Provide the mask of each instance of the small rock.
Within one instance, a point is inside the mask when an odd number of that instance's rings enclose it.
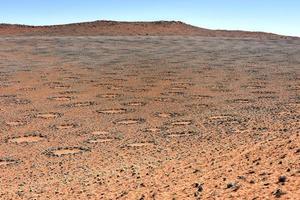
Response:
[[[145,195],[142,195],[140,199],[138,200],[144,200],[145,199]]]
[[[194,182],[193,187],[197,188],[198,193],[199,192],[202,192],[203,191],[203,187],[201,186],[204,185],[199,183],[195,183]]]
[[[239,188],[240,187],[237,183],[233,182],[234,183],[228,183],[227,185],[227,189],[232,189],[232,191],[237,191]]]
[[[277,198],[279,198],[286,193],[284,192],[280,189],[276,189],[272,194]]]
[[[228,183],[227,186],[227,188],[232,188],[234,185],[234,183]]]
[[[279,176],[278,181],[278,183],[282,183],[286,182],[286,176]]]

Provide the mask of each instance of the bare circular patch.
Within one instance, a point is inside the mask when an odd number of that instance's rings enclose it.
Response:
[[[133,111],[132,109],[118,108],[116,109],[109,109],[99,110],[95,111],[101,114],[123,114],[128,113]]]
[[[142,132],[155,133],[161,132],[167,129],[163,127],[150,127],[148,128],[147,128],[141,131],[144,131]]]
[[[0,158],[0,167],[5,166],[14,165],[19,163],[19,161],[14,159],[8,158]]]
[[[262,89],[266,87],[267,86],[261,85],[243,85],[245,86],[241,86],[241,87],[249,89],[254,89],[252,90],[258,89]]]
[[[177,101],[173,98],[165,97],[157,97],[159,98],[155,98],[154,101],[163,102],[173,102]]]
[[[42,153],[50,157],[59,157],[69,155],[73,155],[80,154],[85,152],[90,151],[90,149],[85,147],[59,147],[55,148],[50,148]]]
[[[235,117],[232,115],[217,115],[209,117],[210,120],[217,121],[227,121],[232,119]]]
[[[70,104],[63,105],[63,106],[70,107],[85,107],[95,105],[96,103],[91,101],[88,101],[84,102],[78,102]]]
[[[183,96],[185,93],[181,91],[169,91],[161,93],[161,95],[168,96],[175,96],[175,95],[179,96]]]
[[[121,105],[130,106],[144,106],[147,104],[144,102],[135,101],[131,102],[124,103]]]
[[[205,125],[216,126],[223,126],[227,128],[233,128],[239,126],[245,126],[248,120],[248,119],[243,117],[229,114],[223,114],[219,115],[216,115],[209,117],[207,121],[204,123]]]
[[[49,88],[54,89],[66,89],[71,87],[68,85],[54,85],[56,86],[52,86]]]
[[[28,87],[26,88],[21,88],[18,90],[23,91],[35,91],[37,89],[33,87]]]
[[[175,121],[170,123],[170,125],[175,126],[182,126],[191,125],[192,123],[192,121],[190,120],[182,120],[178,121]]]
[[[14,98],[18,96],[14,94],[2,94],[1,96],[0,94],[0,98]]]
[[[170,90],[186,90],[187,88],[188,87],[180,86],[173,86],[175,87],[171,87]]]
[[[30,102],[32,101],[28,99],[18,98],[14,98],[10,99],[10,98],[6,100],[6,103],[10,104],[25,105],[32,103]]]
[[[50,100],[57,101],[68,101],[72,100],[72,97],[68,96],[58,96],[56,97],[51,97],[47,98]]]
[[[253,91],[250,93],[261,95],[269,95],[276,94],[276,92],[274,91],[260,90],[256,90],[258,91]]]
[[[196,85],[194,83],[186,82],[174,82],[176,83],[171,83],[172,87],[173,86],[179,87],[177,86],[182,87],[186,87]]]
[[[7,139],[7,142],[10,143],[15,143],[19,144],[24,143],[33,143],[38,142],[44,140],[45,140],[46,137],[38,134],[29,134],[31,135],[27,135],[16,137],[11,138]]]
[[[234,99],[232,100],[228,100],[229,103],[251,103],[254,101],[250,99]]]
[[[111,86],[107,86],[108,89],[113,90],[119,90],[123,89],[123,86],[109,85]]]
[[[111,142],[116,139],[112,138],[93,138],[88,140],[87,139],[87,143],[93,144],[100,143],[104,143]]]
[[[58,93],[62,95],[66,95],[75,94],[79,92],[77,91],[73,91],[69,90],[71,91],[63,91]]]
[[[99,130],[98,131],[94,131],[90,134],[97,135],[105,135],[111,133],[107,131],[103,131]]]
[[[176,113],[162,112],[159,112],[155,113],[156,118],[157,117],[164,118],[171,118],[179,116],[182,116],[182,114]]]
[[[165,135],[168,137],[176,138],[179,137],[183,137],[192,136],[198,134],[198,132],[192,131],[178,131],[174,132],[170,132],[167,134]]]
[[[149,89],[143,88],[129,88],[124,91],[129,92],[141,93],[144,92],[149,91]]]
[[[78,127],[78,125],[74,123],[64,123],[66,124],[61,124],[53,126],[56,127],[54,128],[60,130],[64,130]]]
[[[128,147],[138,148],[143,147],[154,146],[154,143],[150,142],[142,142],[138,143],[133,143],[125,145]]]
[[[137,118],[139,119],[122,119],[114,121],[115,124],[123,125],[127,125],[140,124],[145,122],[146,120],[142,118]]]
[[[114,99],[122,96],[122,94],[110,93],[106,93],[108,94],[100,94],[95,97],[102,98]]]
[[[48,112],[50,113],[40,113],[36,115],[36,118],[47,119],[54,119],[62,116],[62,114],[53,112]]]
[[[17,120],[15,121],[7,121],[4,123],[8,126],[12,126],[10,127],[17,126],[23,126],[27,124],[27,122],[25,121]]]
[[[212,96],[208,95],[191,95],[193,96],[189,96],[193,99],[201,99],[199,100],[203,99],[207,99],[214,98]]]

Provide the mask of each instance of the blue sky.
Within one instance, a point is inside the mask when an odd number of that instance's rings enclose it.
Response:
[[[282,34],[300,36],[300,0],[104,0],[7,0],[0,0],[0,23],[12,23],[36,25],[46,25],[98,20],[102,19],[111,20],[136,21],[171,20],[180,20],[200,27],[216,29],[238,29],[243,30],[272,32]]]

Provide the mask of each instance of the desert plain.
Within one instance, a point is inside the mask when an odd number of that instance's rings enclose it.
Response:
[[[156,35],[104,36],[69,35],[10,35],[0,36],[0,199],[208,199],[300,199],[300,40],[295,38],[215,37],[191,35],[171,36]]]

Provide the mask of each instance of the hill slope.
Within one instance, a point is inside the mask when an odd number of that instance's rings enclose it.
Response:
[[[19,35],[36,36],[40,35],[61,36],[94,36],[98,35],[115,36],[135,36],[140,35],[163,36],[172,35],[195,36],[220,37],[243,37],[269,39],[287,39],[292,37],[278,35],[269,33],[259,32],[236,31],[218,30],[213,30],[201,28],[189,25],[179,21],[167,21],[145,22],[129,22],[107,21],[96,21],[92,22],[88,22],[48,26],[33,26],[9,24],[0,24],[0,36],[14,36]]]

